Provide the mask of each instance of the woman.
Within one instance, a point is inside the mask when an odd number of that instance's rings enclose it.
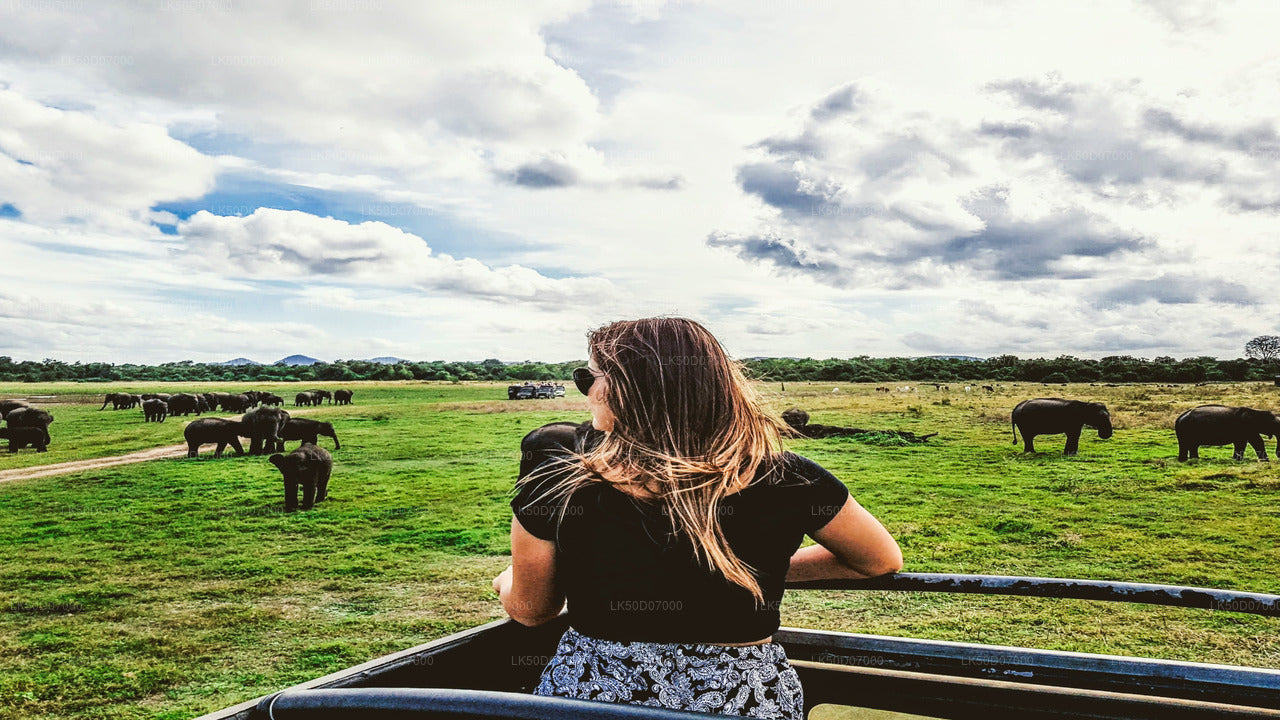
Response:
[[[778,624],[784,580],[873,577],[901,569],[901,551],[884,527],[853,500],[844,484],[812,461],[779,449],[786,425],[763,409],[750,383],[712,335],[698,323],[678,317],[615,322],[589,334],[589,366],[575,371],[575,382],[586,395],[599,441],[546,461],[521,482],[512,504],[512,564],[493,583],[510,617],[530,627],[554,619],[568,600],[570,624],[534,693],[745,716],[803,718],[803,692],[780,644],[771,641]],[[798,550],[806,533],[819,544]]]

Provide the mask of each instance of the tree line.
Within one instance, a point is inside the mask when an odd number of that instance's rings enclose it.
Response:
[[[1096,360],[1065,355],[1054,358],[1020,358],[1009,354],[981,360],[921,357],[872,358],[866,355],[847,359],[779,358],[756,358],[743,361],[752,377],[766,381],[922,382],[1009,381],[1056,382],[1160,382],[1183,383],[1223,381],[1269,381],[1280,373],[1280,357],[1223,359],[1206,356],[1189,358],[1112,356]],[[473,362],[405,362],[385,364],[361,360],[343,360],[312,365],[216,365],[186,361],[153,365],[64,362],[51,359],[15,362],[9,357],[0,355],[0,381],[36,382],[59,381],[103,382],[110,381],[236,381],[253,383],[374,380],[486,381],[569,381],[572,370],[585,364],[584,360],[549,363],[532,362],[508,364],[496,359]]]

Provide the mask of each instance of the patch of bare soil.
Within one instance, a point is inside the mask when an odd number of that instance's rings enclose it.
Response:
[[[65,462],[39,466],[13,469],[0,472],[0,482],[24,479],[30,479],[92,470],[158,459],[185,457],[188,445],[184,444],[153,448],[124,455]]]

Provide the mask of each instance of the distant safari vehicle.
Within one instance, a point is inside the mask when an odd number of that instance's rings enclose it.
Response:
[[[527,383],[523,385],[508,385],[508,399],[532,399],[537,397],[537,388],[531,384]]]
[[[565,388],[562,384],[554,383],[543,383],[536,385],[529,383],[521,385],[508,385],[508,399],[543,399],[561,397],[565,397]]]
[[[565,389],[563,385],[549,383],[544,383],[537,387],[536,398],[548,398],[563,397],[565,394]]]
[[[1280,717],[1280,670],[898,637],[783,627],[774,634],[802,681],[806,713],[822,704],[821,717],[1007,720],[1100,720]],[[584,718],[590,720],[671,720],[727,717],[643,706],[530,695],[571,618],[567,611],[551,622],[530,629],[510,619],[498,620],[330,674],[273,694],[205,715],[198,720],[306,720],[371,718],[476,720]],[[789,589],[865,590],[969,593],[1132,602],[1280,616],[1280,596],[1217,589],[1073,579],[905,573],[867,580],[828,580],[787,583]]]

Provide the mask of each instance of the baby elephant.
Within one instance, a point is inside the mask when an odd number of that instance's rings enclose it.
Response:
[[[39,452],[46,452],[49,441],[44,430],[38,427],[12,427],[8,428],[0,428],[0,438],[7,438],[9,442],[9,453],[15,453],[25,447],[30,446]]]
[[[323,501],[327,496],[327,488],[332,468],[332,457],[327,451],[313,444],[304,444],[287,455],[277,453],[269,457],[269,461],[282,471],[285,488],[285,510],[290,511],[298,509],[297,492],[299,483],[303,488],[302,509],[311,509],[315,502]]]

